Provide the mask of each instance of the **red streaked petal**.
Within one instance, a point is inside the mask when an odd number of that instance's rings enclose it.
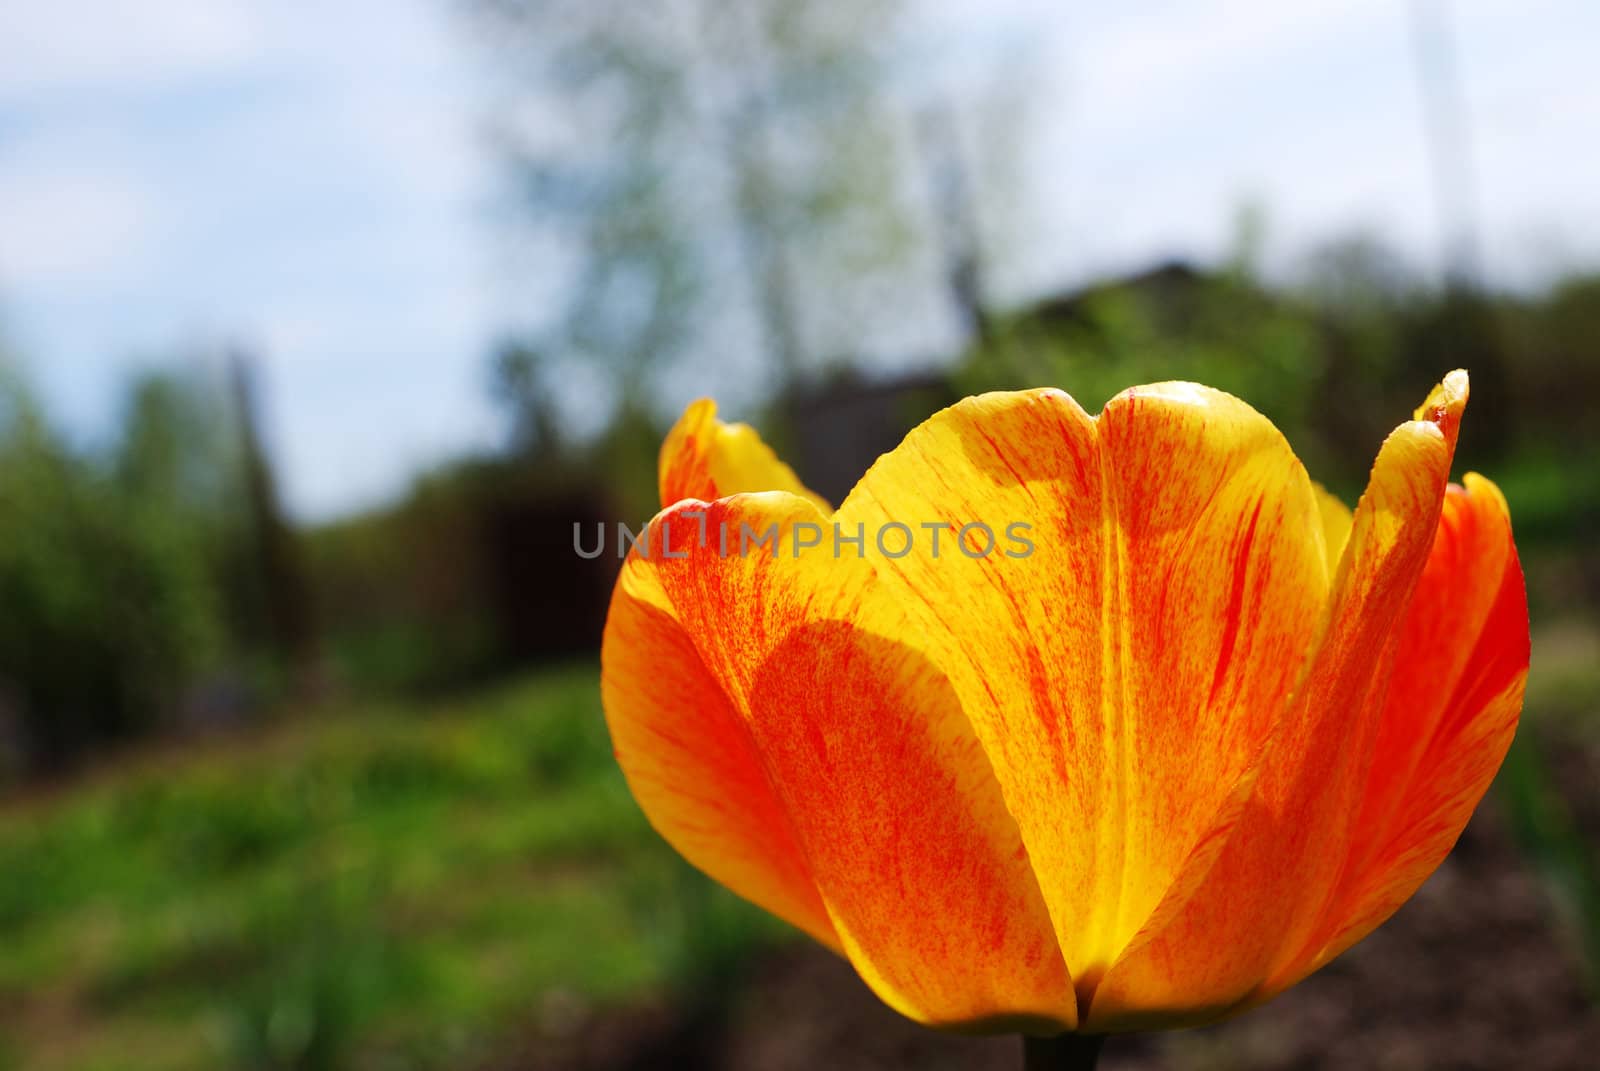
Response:
[[[805,487],[790,467],[781,461],[750,426],[742,423],[727,424],[718,419],[716,403],[707,397],[691,403],[663,441],[658,467],[659,490],[663,509],[685,499],[710,501],[738,493],[784,491],[809,499],[823,513],[830,511],[830,505]]]
[[[1310,936],[1335,892],[1348,843],[1354,837],[1410,598],[1428,559],[1443,502],[1466,386],[1465,373],[1452,373],[1424,406],[1431,418],[1402,424],[1383,445],[1358,508],[1330,601],[1325,630],[1307,665],[1306,675],[1263,754],[1255,786],[1223,844],[1194,858],[1185,877],[1099,986],[1087,1019],[1089,1030],[1123,1030],[1206,1021],[1237,1007],[1290,961]]]
[[[830,545],[795,556],[793,540],[802,525],[827,523],[813,505],[790,494],[770,493],[684,503],[659,515],[651,527],[655,558],[631,557],[625,568],[661,594],[661,604],[693,646],[672,654],[701,664],[746,734],[843,949],[866,981],[894,1008],[927,1024],[956,1027],[1069,1029],[1076,1024],[1074,995],[1014,821],[1006,811],[988,761],[946,679],[915,646],[895,601],[881,596],[870,562],[832,557]],[[665,777],[714,779],[688,791],[736,800],[747,784],[718,786],[715,772],[667,769]],[[698,715],[678,708],[682,734],[693,734]],[[775,537],[770,545],[741,539],[745,532]],[[669,529],[675,558],[660,555]]]
[[[703,664],[689,635],[665,607],[658,587],[637,569],[625,569],[613,597],[602,648],[602,699],[616,756],[635,798],[657,831],[688,861],[731,890],[837,950],[840,944],[782,806],[768,781],[749,729]]]
[[[1301,956],[1258,995],[1264,1000],[1321,966],[1367,935],[1408,899],[1449,852],[1499,768],[1516,729],[1531,654],[1526,596],[1504,499],[1491,482],[1469,473],[1463,486],[1450,486],[1427,566],[1417,586],[1401,633],[1396,668],[1385,706],[1356,833],[1339,891]]]
[[[1271,423],[1231,396],[1192,384],[1159,384],[1127,391],[1094,418],[1057,390],[995,394],[969,399],[931,418],[873,467],[838,512],[841,524],[988,524],[1002,537],[1012,523],[1027,523],[1032,553],[971,558],[957,551],[950,530],[937,558],[922,531],[920,553],[878,562],[885,580],[917,615],[930,654],[945,669],[989,756],[1025,841],[1081,1000],[1167,892],[1187,857],[1214,829],[1261,749],[1312,638],[1328,580],[1317,509],[1306,473]]]

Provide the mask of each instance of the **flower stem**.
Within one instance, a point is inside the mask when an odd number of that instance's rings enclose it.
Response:
[[[1024,1071],[1094,1071],[1106,1035],[1089,1035],[1074,1033],[1065,1033],[1055,1037],[1024,1036]]]

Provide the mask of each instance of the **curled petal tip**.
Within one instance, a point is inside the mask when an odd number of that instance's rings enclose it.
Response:
[[[690,403],[666,436],[660,451],[658,465],[658,480],[661,503],[663,507],[685,498],[713,499],[717,497],[707,462],[708,436],[716,426],[716,403],[711,398],[700,398]]]
[[[1414,414],[1415,420],[1434,423],[1450,442],[1454,443],[1462,414],[1469,396],[1469,375],[1464,369],[1456,369],[1447,374],[1432,390]]]
[[[1500,515],[1504,516],[1509,526],[1509,509],[1504,494],[1494,482],[1476,471],[1469,471],[1462,477],[1461,484],[1462,492],[1470,496],[1489,496]]]
[[[658,481],[662,508],[687,498],[708,502],[735,494],[776,490],[786,491],[808,499],[823,513],[832,512],[827,502],[807,489],[788,465],[784,464],[751,427],[742,423],[726,423],[717,417],[717,405],[711,398],[700,398],[689,404],[664,441],[659,458]]]

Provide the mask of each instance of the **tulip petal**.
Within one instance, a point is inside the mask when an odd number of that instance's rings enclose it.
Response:
[[[661,606],[691,642],[692,651],[668,650],[670,658],[697,663],[722,697],[721,706],[669,700],[677,715],[673,732],[692,739],[708,709],[733,713],[760,773],[729,780],[722,771],[672,767],[678,756],[631,757],[635,765],[657,760],[679,795],[719,797],[730,811],[741,806],[746,791],[771,791],[843,950],[869,985],[896,1010],[931,1025],[1058,1031],[1076,1026],[1074,993],[1015,824],[1004,806],[989,763],[945,677],[911,644],[902,612],[881,591],[869,561],[833,557],[831,544],[796,551],[826,520],[811,503],[789,493],[768,493],[678,504],[653,521],[654,546],[670,546],[685,558],[630,558],[624,569],[661,593]],[[659,826],[673,820],[640,799]],[[760,545],[740,539],[745,531],[771,538]],[[711,824],[718,816],[705,809],[690,818]],[[739,858],[745,844],[729,835],[730,851]],[[647,674],[650,666],[635,664],[618,673]],[[634,738],[632,750],[656,747],[650,739]],[[619,633],[615,643],[620,661],[629,638]],[[627,765],[629,749],[619,734],[617,751]],[[644,675],[639,690],[656,686]]]
[[[1330,575],[1336,573],[1353,524],[1353,515],[1348,506],[1321,485],[1313,481],[1313,490],[1316,497],[1322,528],[1323,541]]]
[[[687,498],[709,501],[739,493],[767,491],[786,491],[808,499],[823,513],[831,511],[828,503],[805,487],[791,468],[781,461],[750,426],[742,423],[726,424],[716,416],[716,402],[705,397],[690,404],[669,433],[662,446],[658,467],[659,490],[663,509]]]
[[[890,522],[944,531],[943,552],[878,557],[879,572],[916,616],[928,655],[945,670],[989,757],[1028,850],[1082,1004],[1099,975],[1140,928],[1200,841],[1219,835],[1218,817],[1240,793],[1311,642],[1328,580],[1317,506],[1305,472],[1273,425],[1239,400],[1208,388],[1178,383],[1136,388],[1113,399],[1095,419],[1059,390],[983,395],[936,414],[873,467],[840,509],[837,520],[872,531]],[[978,522],[994,528],[1003,549],[977,559],[964,546],[986,542],[975,530],[959,545],[951,533]],[[1024,524],[1031,554],[1009,536],[1012,524]]]
[[[1400,636],[1397,666],[1384,709],[1354,843],[1339,890],[1302,956],[1257,996],[1263,1001],[1312,972],[1370,933],[1411,896],[1449,852],[1499,768],[1515,731],[1530,662],[1527,599],[1504,498],[1490,481],[1469,473],[1463,486],[1450,486],[1428,564],[1417,586]]]
[[[614,750],[634,797],[657,831],[689,862],[741,896],[837,950],[840,944],[784,811],[766,778],[748,728],[703,664],[690,637],[666,607],[664,595],[647,571],[625,567],[614,593],[602,644],[602,699]]]
[[[1308,662],[1304,678],[1265,750],[1255,786],[1220,851],[1197,853],[1188,873],[1103,980],[1087,1018],[1087,1029],[1113,1031],[1204,1022],[1236,1009],[1289,964],[1318,926],[1340,880],[1345,854],[1365,797],[1369,771],[1410,601],[1434,542],[1467,385],[1465,373],[1455,372],[1431,394],[1422,418],[1400,426],[1383,444],[1358,509],[1329,602],[1324,632]]]

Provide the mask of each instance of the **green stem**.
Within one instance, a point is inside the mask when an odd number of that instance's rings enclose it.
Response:
[[[1106,1035],[1089,1035],[1073,1033],[1065,1033],[1055,1037],[1024,1036],[1024,1071],[1094,1071]]]

